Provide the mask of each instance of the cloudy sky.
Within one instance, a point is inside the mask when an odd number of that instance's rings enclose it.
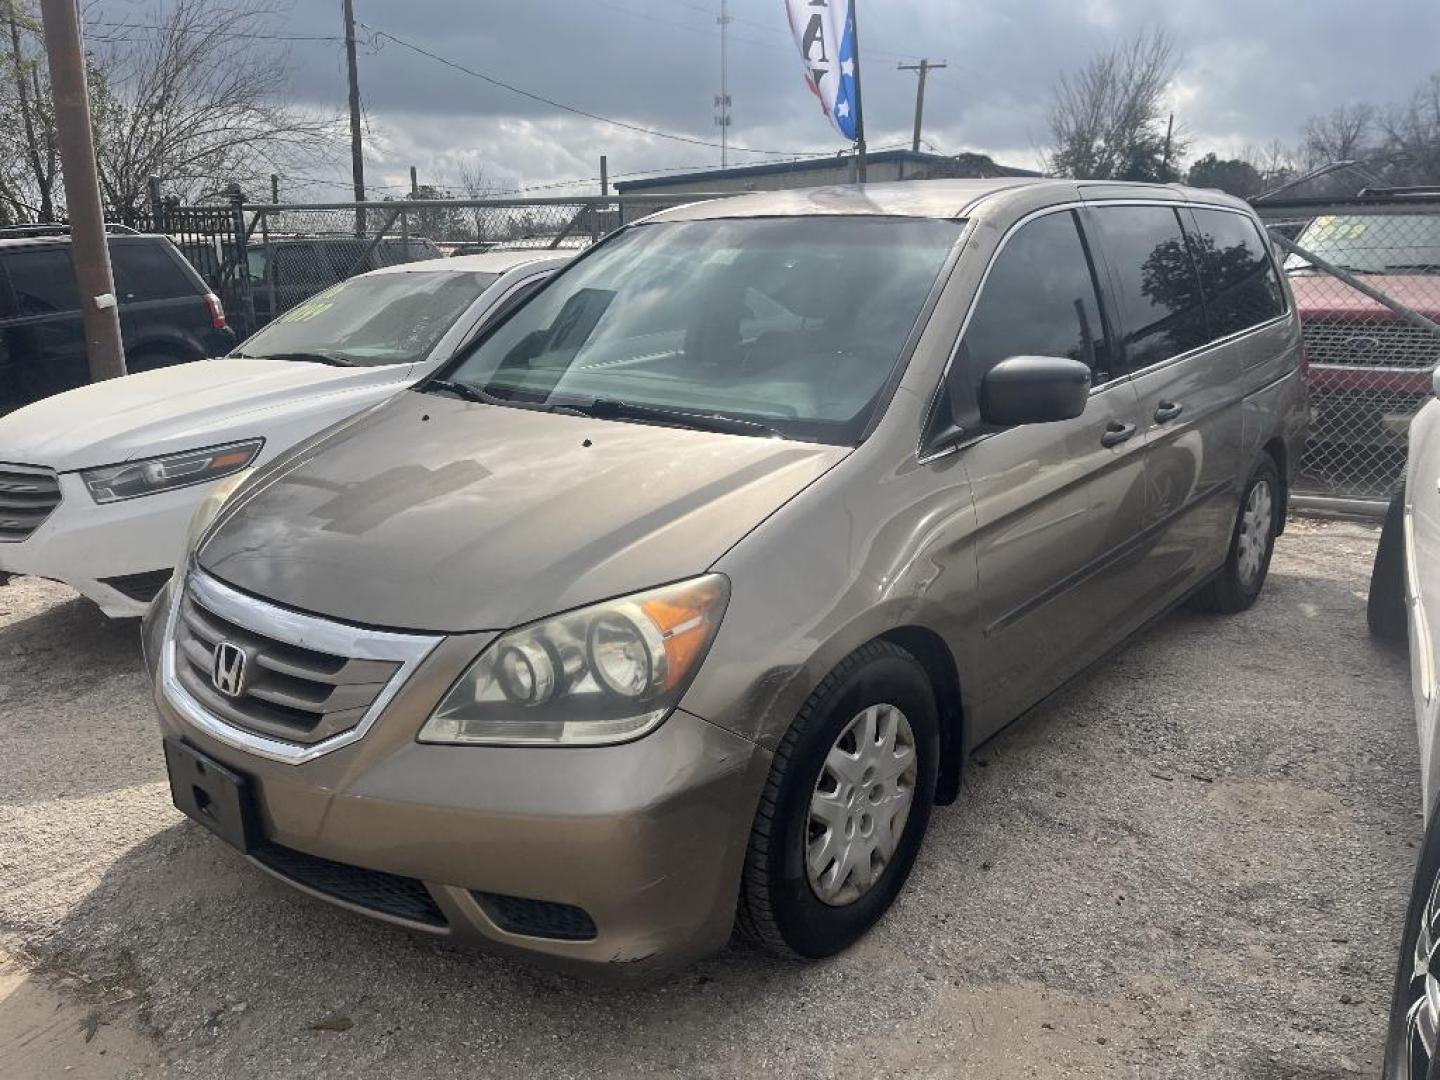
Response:
[[[1005,163],[1035,168],[1046,139],[1045,109],[1054,78],[1141,25],[1160,25],[1174,32],[1186,56],[1172,95],[1178,122],[1192,141],[1192,157],[1210,150],[1230,155],[1277,138],[1293,144],[1306,117],[1350,101],[1399,102],[1439,65],[1440,3],[1430,0],[1178,0],[858,0],[867,130],[871,147],[909,145],[916,76],[896,67],[924,55],[949,65],[932,76],[927,90],[925,140],[939,152],[982,151]],[[719,142],[712,99],[719,89],[720,56],[716,0],[354,0],[362,28],[361,85],[368,130],[367,176],[377,191],[406,185],[411,163],[425,182],[455,183],[461,163],[479,164],[497,187],[522,188],[592,179],[606,153],[611,177],[720,164],[720,148],[648,135],[580,116],[507,91],[375,34],[383,31],[462,66],[585,111],[704,143]],[[841,148],[806,87],[780,0],[730,0],[729,78],[733,105],[732,144],[795,154]],[[332,112],[345,107],[344,56],[338,40],[275,42],[289,51],[294,72],[285,94],[296,103]],[[279,36],[338,35],[340,0],[293,0],[288,15],[267,25]],[[340,198],[348,167],[342,153],[334,162],[318,162],[286,185],[293,196]],[[731,151],[731,164],[775,160],[774,155]]]

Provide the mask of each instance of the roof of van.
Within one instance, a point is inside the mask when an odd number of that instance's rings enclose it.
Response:
[[[755,192],[727,198],[711,199],[662,210],[648,217],[648,221],[807,215],[865,215],[955,218],[986,197],[1006,190],[1054,188],[1058,202],[1075,198],[1077,191],[1086,199],[1154,197],[1240,206],[1245,204],[1218,191],[1202,191],[1178,185],[1018,177],[921,180]]]

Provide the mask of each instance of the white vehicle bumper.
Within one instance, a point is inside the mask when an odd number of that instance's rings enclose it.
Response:
[[[206,484],[103,505],[96,504],[77,473],[60,474],[61,502],[47,519],[24,540],[0,543],[0,572],[41,577],[67,584],[98,604],[108,617],[142,617],[147,610],[149,581],[115,581],[142,575],[154,575],[155,582],[177,562],[191,515],[211,485]]]

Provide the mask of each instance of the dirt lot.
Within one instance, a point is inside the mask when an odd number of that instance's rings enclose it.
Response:
[[[1364,634],[1363,597],[1376,532],[1358,524],[1299,522],[1281,542],[1265,597],[1251,613],[1227,621],[1185,612],[1170,617],[977,755],[959,804],[938,813],[913,879],[889,918],[864,943],[828,963],[784,964],[739,945],[656,988],[599,990],[491,957],[463,954],[328,908],[268,879],[170,808],[134,625],[112,624],[58,586],[23,580],[0,592],[0,1072],[7,1077],[635,1077],[1306,1077],[1375,1076],[1400,920],[1420,829],[1416,755],[1404,661],[1374,648]]]

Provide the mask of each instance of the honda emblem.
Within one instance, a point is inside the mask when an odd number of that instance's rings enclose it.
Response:
[[[243,648],[229,641],[221,641],[214,649],[211,674],[213,684],[216,690],[232,698],[238,698],[243,693],[246,670],[247,657]]]

